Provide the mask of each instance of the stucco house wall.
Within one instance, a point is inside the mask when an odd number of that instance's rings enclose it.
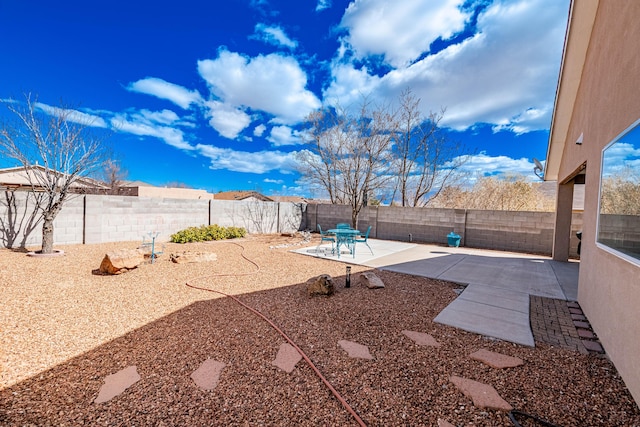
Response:
[[[570,21],[554,113],[554,123],[551,130],[549,155],[546,164],[551,167],[550,176],[557,172],[557,179],[560,186],[574,177],[586,162],[583,231],[578,297],[579,302],[609,356],[620,373],[636,402],[640,400],[640,263],[623,259],[596,243],[602,149],[640,118],[640,44],[640,1],[589,1],[573,0]],[[562,220],[556,219],[556,234],[563,227]],[[566,95],[574,88],[575,97]],[[590,32],[584,30],[590,26]]]

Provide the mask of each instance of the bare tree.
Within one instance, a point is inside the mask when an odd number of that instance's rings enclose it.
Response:
[[[312,113],[307,119],[309,150],[303,150],[298,155],[301,173],[310,184],[322,188],[328,195],[332,203],[350,205],[352,212],[352,226],[357,227],[359,213],[366,204],[369,196],[386,187],[391,178],[389,172],[392,136],[388,128],[393,119],[386,108],[373,108],[367,100],[363,99],[356,114],[340,108],[334,109],[326,109]]]
[[[15,160],[21,164],[33,192],[43,192],[43,201],[38,207],[42,220],[42,253],[53,253],[54,220],[73,191],[80,179],[101,167],[104,160],[103,139],[91,134],[88,128],[92,123],[79,111],[62,107],[48,108],[44,109],[31,95],[26,95],[26,104],[21,104],[15,101],[4,102],[7,107],[16,117],[16,125],[3,125],[0,131],[0,152],[5,158]]]
[[[414,96],[409,88],[400,94],[398,111],[394,116],[394,140],[395,170],[397,177],[392,202],[398,194],[400,205],[415,207],[424,206],[457,177],[459,168],[466,160],[466,156],[462,155],[462,148],[444,135],[438,126],[444,115],[444,109],[438,113],[430,113],[428,117],[424,116],[419,107],[420,99]]]
[[[109,194],[115,195],[119,194],[120,190],[123,186],[128,174],[128,172],[122,168],[120,161],[110,158],[104,162],[101,178],[109,189]]]

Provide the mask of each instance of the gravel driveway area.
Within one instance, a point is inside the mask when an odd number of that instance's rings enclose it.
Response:
[[[432,322],[433,318],[456,297],[456,284],[384,271],[375,271],[387,287],[371,290],[357,283],[358,273],[371,269],[352,265],[352,287],[344,288],[346,264],[288,252],[301,243],[301,236],[259,235],[232,241],[190,244],[168,244],[158,260],[117,276],[93,275],[105,254],[116,249],[137,247],[137,242],[62,246],[66,256],[43,259],[26,256],[24,252],[0,250],[0,425],[216,426],[245,425],[343,426],[357,423],[303,359],[288,373],[272,363],[285,340],[266,322],[227,296],[186,287],[186,283],[230,294],[263,314],[281,329],[302,349],[367,426],[436,426],[446,421],[456,426],[513,426],[506,412],[476,407],[450,380],[454,375],[491,385],[514,408],[561,426],[640,426],[640,411],[608,358],[539,344],[535,349],[495,340]],[[103,403],[94,403],[106,377],[133,365],[141,378],[121,394]],[[225,364],[216,387],[211,390],[200,389],[191,376],[208,358]],[[498,370],[468,357],[480,348],[524,360],[524,365]],[[336,282],[336,293],[329,297],[308,297],[305,281],[321,274],[330,274]],[[169,253],[185,251],[216,252],[218,261],[182,264],[171,263]],[[348,341],[367,346],[372,359],[350,357],[338,343]],[[414,331],[431,335],[441,346],[418,345],[402,331]]]

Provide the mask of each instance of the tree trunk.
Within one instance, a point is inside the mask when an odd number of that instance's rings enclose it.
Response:
[[[42,230],[42,244],[41,253],[45,254],[49,254],[53,253],[54,228],[53,219],[45,215]]]

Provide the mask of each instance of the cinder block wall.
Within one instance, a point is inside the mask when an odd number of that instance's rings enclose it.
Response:
[[[257,202],[245,202],[214,200],[152,198],[122,196],[86,195],[73,197],[66,202],[54,222],[54,241],[55,245],[125,241],[140,241],[150,233],[159,233],[158,241],[168,241],[171,234],[188,227],[215,224],[226,226],[244,227],[251,233],[271,233],[296,231],[306,228],[305,205],[291,203]],[[35,247],[41,244],[41,223],[29,225],[35,206],[32,195],[26,192],[1,192],[0,197],[0,247]]]
[[[108,242],[140,240],[149,233],[159,233],[158,239],[162,241],[169,241],[169,236],[179,230],[192,226],[208,225],[209,201],[205,200],[199,200],[148,198],[119,196],[86,195],[85,231],[85,244]],[[56,243],[72,243],[60,240],[56,233],[55,238]]]
[[[447,235],[452,232],[461,236],[461,245],[471,247],[551,255],[554,229],[555,212],[524,212],[448,209],[413,208],[392,206],[364,207],[359,218],[358,229],[364,231],[370,224],[373,228],[369,237],[390,240],[422,242],[426,243],[447,244]],[[350,207],[341,205],[309,204],[307,208],[307,227],[317,231],[316,224],[320,223],[324,230],[333,228],[337,222],[350,222],[351,212]],[[576,234],[582,227],[582,212],[575,212],[573,216],[570,256],[576,257],[578,242]]]
[[[0,247],[14,248],[38,246],[42,240],[42,223],[36,221],[34,212],[35,204],[33,195],[26,192],[11,192],[7,191],[0,193]],[[84,197],[73,197],[64,204],[63,208],[54,221],[54,237],[65,243],[83,243],[83,219]]]
[[[334,228],[337,222],[351,222],[351,208],[345,205],[276,203],[272,202],[148,198],[120,196],[87,195],[76,197],[66,202],[55,221],[54,243],[59,244],[93,243],[140,240],[150,232],[159,232],[158,240],[165,241],[174,233],[187,227],[213,224],[246,228],[251,233],[267,233],[288,232],[305,229],[317,231],[317,223],[324,229]],[[447,234],[454,232],[461,236],[461,245],[473,247],[546,254],[551,254],[555,213],[412,208],[380,206],[364,207],[359,215],[358,228],[363,232],[371,225],[370,238],[443,244],[447,244]],[[34,206],[32,197],[24,192],[0,192],[0,247],[29,247],[41,244],[41,224],[29,225],[29,219]],[[573,216],[570,255],[577,256],[578,240],[575,233],[582,228],[582,213],[575,212]]]
[[[553,212],[519,212],[468,210],[467,215],[465,245],[480,248],[498,248],[509,251],[539,253],[550,254],[553,240],[555,217]]]

